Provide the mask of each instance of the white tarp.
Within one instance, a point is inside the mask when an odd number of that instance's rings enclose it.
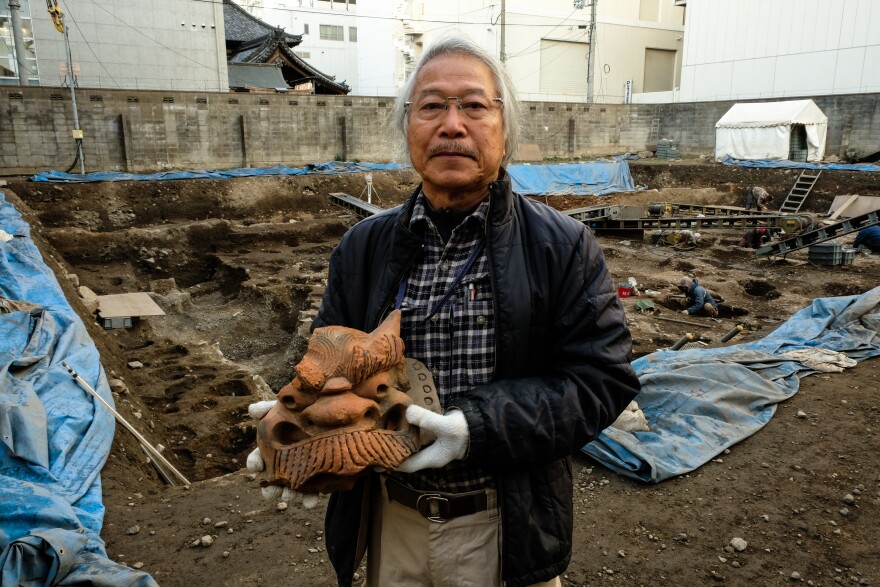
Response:
[[[814,162],[821,161],[824,157],[827,127],[827,118],[812,100],[752,103],[736,103],[716,124],[716,162],[727,156],[742,160],[784,160],[789,158],[792,126],[796,124],[803,125],[806,131],[807,145],[807,161]]]

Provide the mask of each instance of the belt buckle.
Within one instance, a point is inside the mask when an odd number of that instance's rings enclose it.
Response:
[[[441,495],[436,493],[427,493],[420,495],[416,503],[416,510],[424,517],[430,521],[438,523],[444,523],[448,521],[451,510],[449,500]],[[431,513],[431,503],[437,503],[438,514],[436,515]]]

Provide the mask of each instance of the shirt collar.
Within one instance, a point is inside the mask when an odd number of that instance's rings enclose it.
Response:
[[[409,228],[414,231],[420,226],[425,227],[430,221],[427,215],[426,208],[427,204],[424,192],[420,190],[416,198],[413,208],[409,224]],[[490,198],[486,197],[470,215],[462,221],[462,224],[476,222],[484,231],[488,219]]]

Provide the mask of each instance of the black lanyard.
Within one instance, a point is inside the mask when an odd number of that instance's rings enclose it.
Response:
[[[453,282],[440,300],[435,305],[431,310],[429,314],[423,321],[423,323],[429,320],[443,307],[453,294],[455,290],[464,278],[484,248],[485,243],[485,239],[481,239],[474,248],[471,253],[466,262],[457,273]],[[395,305],[395,309],[400,309],[402,304],[409,277],[407,276],[401,283],[398,289]]]

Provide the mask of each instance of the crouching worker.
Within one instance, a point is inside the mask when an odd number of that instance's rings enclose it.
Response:
[[[706,288],[700,286],[696,277],[690,278],[685,276],[680,279],[678,285],[678,289],[686,296],[688,307],[681,313],[692,315],[703,315],[715,318],[718,314],[718,305]]]
[[[854,247],[864,252],[873,253],[880,253],[880,225],[874,225],[860,230],[854,242]]]
[[[772,200],[772,196],[763,188],[758,186],[748,187],[746,191],[746,197],[744,205],[745,210],[749,210],[753,207],[757,210],[762,212],[767,211]]]
[[[756,249],[768,243],[771,239],[771,234],[768,228],[764,227],[759,227],[746,230],[738,246]]]

